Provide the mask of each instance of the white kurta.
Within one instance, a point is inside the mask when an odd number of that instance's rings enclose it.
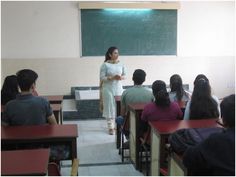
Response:
[[[103,117],[108,118],[115,118],[116,114],[116,106],[114,96],[118,96],[122,95],[123,89],[122,85],[122,81],[118,80],[108,80],[107,77],[110,76],[120,75],[121,76],[125,76],[126,72],[123,64],[119,62],[114,64],[110,63],[104,62],[101,67],[100,70],[100,80],[103,81],[102,89],[103,103]]]

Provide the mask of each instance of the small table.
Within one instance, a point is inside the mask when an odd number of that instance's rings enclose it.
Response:
[[[36,125],[28,126],[30,125],[24,126],[2,126],[1,129],[1,139],[2,149],[13,149],[19,145],[37,145],[35,146],[42,145],[42,144],[47,146],[50,145],[68,145],[70,148],[70,156],[68,159],[74,160],[72,159],[77,158],[77,145],[78,129],[76,124],[69,124],[65,125]]]
[[[116,116],[119,116],[121,111],[121,96],[115,96],[114,99],[115,97],[116,107]],[[120,148],[121,140],[121,136],[120,127],[116,126],[116,146],[118,150]]]
[[[40,175],[47,175],[48,166],[49,158],[49,154],[50,150],[48,149],[33,149],[31,150],[23,150],[5,151],[1,151],[1,175],[5,176],[6,175],[14,176],[18,175],[22,176],[31,175],[29,176],[35,175],[39,176]]]
[[[46,98],[50,103],[51,104],[61,104],[63,100],[63,95],[42,95],[44,96],[40,96]]]
[[[138,104],[130,104],[128,105],[130,110],[130,133],[129,137],[130,141],[130,155],[131,161],[134,165],[136,169],[139,169],[139,149],[140,144],[138,135],[138,131],[140,126],[141,116],[143,110],[146,104],[147,103],[140,103]]]
[[[215,121],[218,119],[202,119],[200,120],[183,120],[163,121],[150,121],[149,123],[151,127],[151,176],[159,176],[160,174],[160,167],[161,167],[165,160],[164,152],[166,140],[170,134],[175,132],[177,130],[185,128],[197,128],[218,127],[222,127]]]

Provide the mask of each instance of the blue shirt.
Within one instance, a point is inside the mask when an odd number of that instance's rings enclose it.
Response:
[[[35,125],[46,124],[47,122],[47,118],[53,114],[53,112],[49,102],[44,98],[36,96],[34,96],[31,94],[24,95],[18,94],[20,95],[17,95],[16,99],[9,102],[7,104],[5,108],[4,116],[3,121],[9,124],[10,125]]]

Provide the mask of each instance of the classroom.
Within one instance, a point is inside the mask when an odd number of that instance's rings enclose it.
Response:
[[[61,125],[78,125],[72,129],[76,132],[70,142],[78,144],[75,151],[72,146],[72,152],[77,151],[74,157],[79,159],[78,170],[78,176],[147,176],[146,170],[142,171],[139,166],[135,152],[130,152],[130,159],[125,159],[125,163],[121,161],[120,149],[116,147],[116,135],[110,136],[106,129],[106,119],[99,114],[98,118],[82,118],[68,113],[72,109],[77,111],[75,88],[90,88],[86,91],[97,90],[94,96],[98,95],[100,80],[100,67],[104,63],[106,50],[111,46],[116,46],[119,50],[119,60],[126,68],[125,79],[121,81],[123,86],[130,86],[134,85],[132,78],[135,69],[142,69],[147,73],[144,85],[151,86],[155,80],[163,80],[169,88],[170,78],[174,73],[180,75],[184,85],[187,85],[189,91],[194,92],[194,80],[198,74],[205,74],[210,81],[211,93],[221,100],[225,97],[235,93],[235,1],[109,1],[1,1],[1,87],[6,77],[14,74],[23,69],[30,69],[36,72],[38,76],[36,87],[39,96],[59,95],[63,96],[59,110]],[[84,28],[86,20],[82,21],[84,17],[82,11],[91,10],[101,10],[110,8],[114,10],[151,9],[151,11],[176,10],[174,42],[167,42],[167,47],[173,44],[175,48],[171,54],[155,54],[146,52],[149,46],[143,48],[145,54],[122,54],[122,46],[115,44],[107,46],[97,45],[102,54],[87,55],[81,41],[86,39]],[[61,175],[70,175],[72,165],[70,161],[66,161],[61,163]],[[159,176],[161,172],[158,165],[151,162],[149,166],[150,170],[148,175]],[[95,45],[99,41],[96,36],[87,42]],[[96,24],[91,33],[99,34]],[[120,31],[126,31],[126,25],[119,27]],[[85,100],[95,99],[89,93]],[[177,175],[180,173],[168,171],[168,175]],[[121,42],[126,37],[116,36]],[[144,30],[152,33],[152,29],[144,28]],[[146,41],[145,34],[139,38]],[[121,23],[113,20],[114,26]],[[65,119],[68,115],[76,118]],[[91,48],[91,52],[97,50]],[[135,49],[137,53],[141,49]],[[159,158],[158,155],[152,158]],[[142,168],[145,168],[146,161]],[[144,17],[140,17],[146,19],[148,15]],[[103,52],[102,47],[106,48]],[[85,50],[89,52],[90,48]],[[153,140],[160,141],[154,138]]]

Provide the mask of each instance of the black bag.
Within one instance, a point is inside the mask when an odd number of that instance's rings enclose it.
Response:
[[[218,127],[213,127],[215,128],[198,128],[182,129],[178,130],[172,134],[170,135],[168,140],[170,144],[172,150],[178,154],[181,155],[185,152],[188,147],[190,147],[194,146],[198,144],[207,138],[212,134],[214,133],[218,133],[223,131],[223,129]]]

